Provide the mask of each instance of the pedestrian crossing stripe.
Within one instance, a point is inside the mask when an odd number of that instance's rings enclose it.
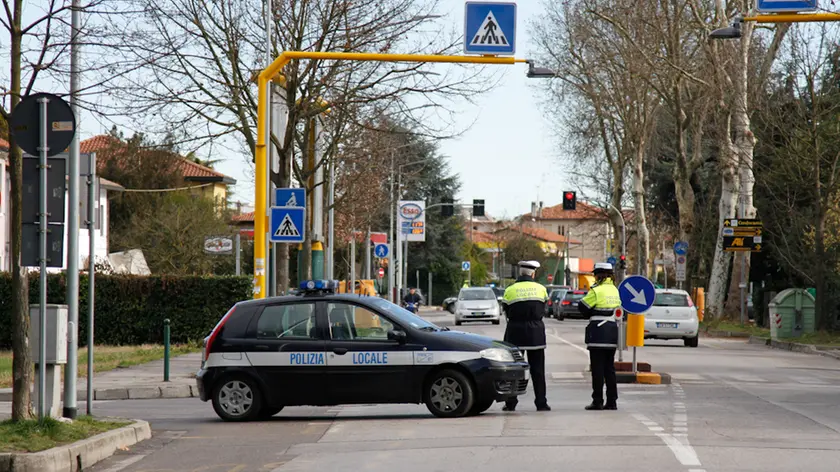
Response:
[[[291,218],[289,214],[286,214],[274,234],[275,237],[298,237],[302,234],[298,230]]]
[[[492,11],[488,11],[487,16],[481,24],[470,43],[470,46],[497,46],[507,48],[509,44],[507,39]]]

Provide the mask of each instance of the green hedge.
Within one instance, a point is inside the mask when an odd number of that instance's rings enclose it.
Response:
[[[95,344],[124,345],[162,342],[163,319],[169,318],[171,322],[171,338],[173,343],[182,343],[202,340],[224,314],[234,303],[251,297],[252,283],[250,277],[216,276],[142,276],[97,274],[95,282],[96,293],[95,306]],[[8,348],[11,344],[11,276],[7,273],[0,273],[0,348]],[[80,344],[85,344],[88,314],[88,277],[83,273],[80,277],[79,318],[79,334]],[[66,304],[66,277],[64,273],[48,275],[48,303]],[[30,274],[30,304],[37,304],[39,299],[38,274]]]

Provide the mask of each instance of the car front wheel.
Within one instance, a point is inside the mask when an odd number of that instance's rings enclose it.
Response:
[[[212,399],[213,408],[219,417],[226,421],[249,421],[258,418],[263,411],[261,395],[258,386],[254,380],[243,375],[241,376],[229,377],[218,384],[214,391]]]
[[[427,383],[424,394],[424,400],[430,412],[437,417],[448,418],[462,417],[470,412],[475,401],[475,396],[471,382],[464,374],[455,370],[445,369],[433,374]]]

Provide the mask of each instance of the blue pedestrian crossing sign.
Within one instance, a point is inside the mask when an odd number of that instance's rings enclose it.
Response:
[[[462,271],[470,271],[471,267],[471,265],[470,261],[463,261],[462,264]]]
[[[301,188],[277,188],[275,191],[275,195],[274,206],[281,207],[306,207],[305,189]]]
[[[374,253],[377,258],[384,258],[388,257],[389,251],[389,247],[387,244],[379,243],[381,244],[376,244],[374,248]]]
[[[786,12],[791,13],[816,11],[818,8],[818,0],[757,0],[757,11],[763,13],[779,13]]]
[[[649,310],[654,303],[655,295],[655,288],[652,282],[643,276],[636,275],[625,278],[621,283],[618,288],[621,306],[626,313],[635,314],[642,314]]]
[[[269,232],[269,241],[277,243],[300,243],[304,242],[305,232],[305,207],[271,207],[270,211]]]
[[[480,2],[465,2],[464,52],[468,54],[497,55],[513,55],[515,51],[516,19],[516,3]]]

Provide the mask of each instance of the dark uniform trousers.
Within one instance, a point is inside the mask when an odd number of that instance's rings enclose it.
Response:
[[[526,354],[526,359],[530,366],[531,381],[535,392],[535,405],[538,407],[547,406],[546,390],[545,367],[545,349],[529,349],[522,351]],[[505,402],[509,408],[514,408],[518,403],[517,397],[512,397]]]
[[[603,393],[605,381],[607,388],[607,404],[611,405],[616,403],[618,398],[614,360],[616,352],[616,348],[599,348],[594,347],[589,348],[590,358],[590,366],[592,377],[592,389],[593,387],[592,399],[595,404],[604,404]]]

